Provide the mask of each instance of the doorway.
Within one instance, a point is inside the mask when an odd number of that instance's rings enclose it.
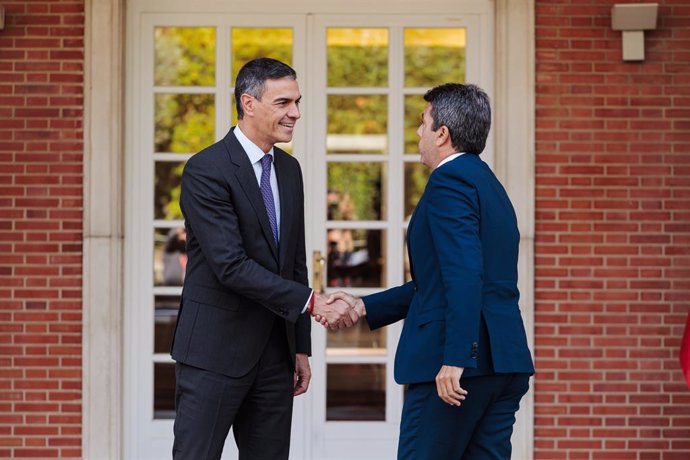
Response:
[[[292,143],[283,147],[297,157],[305,174],[307,254],[312,275],[320,271],[323,277],[311,280],[327,292],[342,289],[360,296],[403,283],[408,279],[404,236],[408,220],[429,174],[419,162],[415,135],[426,89],[447,81],[473,81],[492,91],[489,9],[455,16],[375,14],[211,14],[142,13],[129,23],[132,58],[130,99],[138,102],[128,118],[130,176],[128,180],[126,284],[125,458],[169,458],[172,441],[174,366],[168,353],[179,302],[185,260],[178,185],[184,164],[196,151],[223,137],[236,120],[233,97],[233,78],[243,63],[259,55],[279,58],[296,68],[305,106]],[[292,458],[301,459],[394,459],[403,391],[393,380],[393,360],[401,325],[397,325],[371,333],[365,325],[331,334],[314,324],[312,368],[314,374],[310,391],[296,400],[293,424]],[[223,458],[235,458],[234,444],[230,436]],[[492,163],[492,141],[483,156]]]

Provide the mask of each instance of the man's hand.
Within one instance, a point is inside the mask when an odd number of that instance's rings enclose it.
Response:
[[[468,393],[467,391],[461,388],[460,381],[464,368],[462,367],[443,365],[436,377],[437,392],[440,398],[445,402],[451,405],[460,406]]]
[[[294,377],[294,387],[293,396],[297,396],[306,392],[308,388],[311,378],[311,372],[308,355],[303,353],[297,353],[296,357]]]
[[[329,302],[332,302],[338,299],[343,300],[349,304],[357,313],[360,318],[366,315],[366,311],[365,306],[363,301],[361,297],[356,297],[352,295],[342,291],[338,291],[338,292],[331,294],[328,299]]]
[[[329,297],[319,294],[315,294],[313,314],[320,323],[328,327],[332,330],[337,330],[343,327],[351,327],[358,321],[359,316],[355,310],[347,302],[338,299],[331,301]]]
[[[356,297],[342,291],[339,291],[329,296],[327,301],[329,304],[340,300],[344,301],[351,307],[350,316],[354,323],[357,323],[358,319],[366,315],[366,312],[364,304],[361,298]],[[315,320],[325,327],[336,331],[342,327],[343,323],[340,323],[340,327],[334,327],[323,317],[319,315],[315,315]]]

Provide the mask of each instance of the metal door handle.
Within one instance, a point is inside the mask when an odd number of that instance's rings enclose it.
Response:
[[[312,283],[312,287],[316,293],[322,294],[324,291],[324,286],[325,260],[322,255],[320,250],[314,250],[313,253],[312,264],[313,276]]]

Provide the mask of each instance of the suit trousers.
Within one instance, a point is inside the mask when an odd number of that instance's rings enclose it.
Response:
[[[461,379],[461,386],[469,392],[460,407],[447,404],[438,396],[435,382],[412,384],[408,387],[402,414],[398,452],[398,460],[511,460],[511,444],[510,440],[520,400],[528,390],[530,374],[496,374]]]
[[[283,319],[276,318],[268,344],[259,361],[247,375],[235,378],[180,363],[176,363],[176,415],[174,427],[173,459],[181,460],[219,459],[231,426],[238,447],[240,460],[269,460],[288,459],[292,416],[294,377],[286,339]]]

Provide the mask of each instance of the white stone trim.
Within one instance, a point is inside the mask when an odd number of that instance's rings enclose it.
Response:
[[[84,147],[84,245],[83,268],[83,358],[82,455],[84,459],[121,458],[122,382],[122,297],[123,203],[122,194],[123,172],[123,87],[124,0],[92,0],[85,2]]]
[[[495,169],[512,200],[516,211],[521,235],[519,269],[519,287],[521,294],[521,307],[531,349],[534,355],[534,244],[535,222],[535,75],[535,49],[534,0],[495,0],[496,29],[495,42],[495,98],[493,102],[495,128]],[[517,417],[516,430],[513,435],[513,459],[532,459],[534,447],[534,392],[530,391],[523,399]]]

